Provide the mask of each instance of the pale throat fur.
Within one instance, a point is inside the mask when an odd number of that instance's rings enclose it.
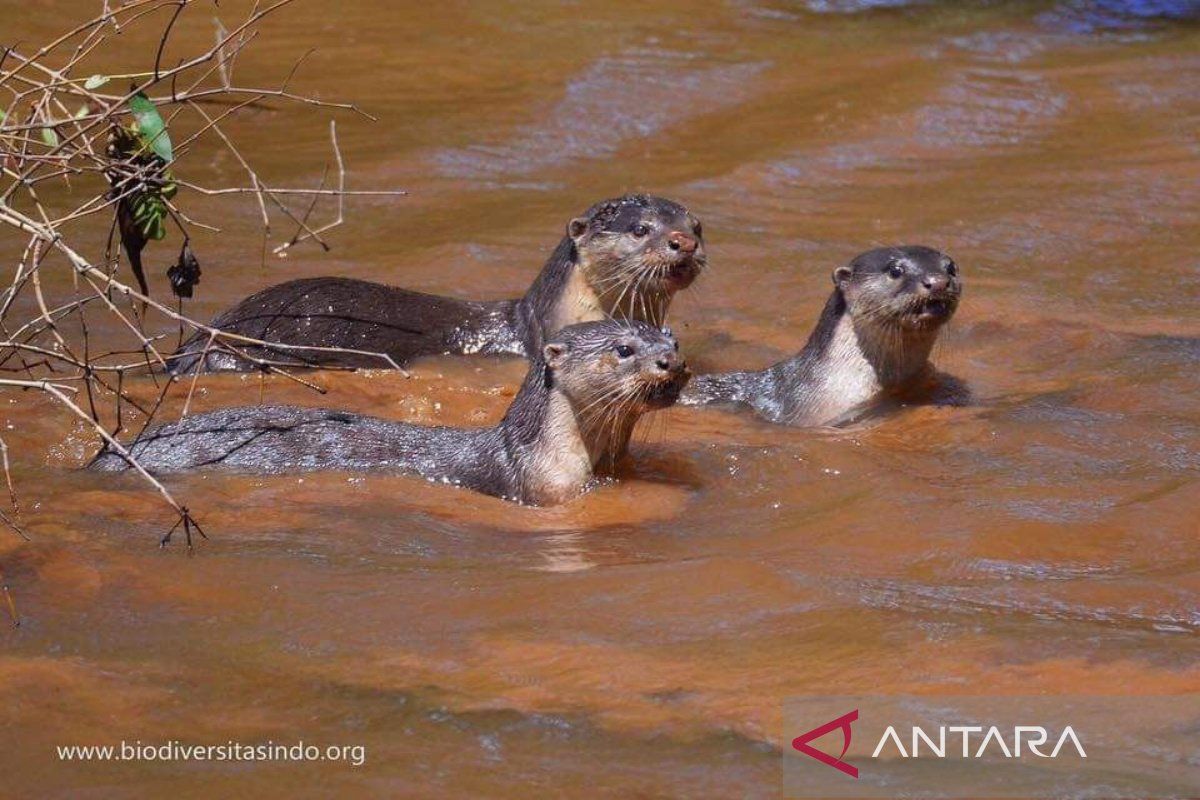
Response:
[[[816,385],[810,394],[811,402],[798,407],[796,417],[804,418],[836,416],[848,409],[869,403],[881,393],[901,387],[930,370],[929,357],[937,337],[937,330],[915,333],[911,331],[901,332],[888,326],[856,318],[848,309],[838,321],[824,358],[815,366]]]
[[[668,292],[660,290],[649,277],[633,277],[632,282],[605,278],[603,265],[604,259],[613,257],[611,253],[594,241],[590,246],[582,247],[551,313],[552,331],[572,324],[610,319],[639,320],[657,326],[662,325],[671,299]]]
[[[526,490],[543,504],[563,502],[578,494],[581,486],[592,479],[594,465],[600,460],[602,447],[586,440],[570,398],[558,388],[552,388],[546,403],[540,433],[527,452],[536,469],[526,471],[523,477]]]

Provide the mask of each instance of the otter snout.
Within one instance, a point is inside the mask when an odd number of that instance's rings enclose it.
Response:
[[[675,229],[668,236],[666,240],[669,262],[665,275],[666,282],[671,289],[676,290],[686,288],[696,279],[704,262],[704,256],[702,246],[698,237]]]
[[[671,250],[681,252],[687,254],[692,254],[697,250],[699,242],[695,236],[681,231],[672,231],[668,237],[668,246]]]
[[[652,408],[661,408],[673,404],[677,399],[692,375],[686,361],[677,351],[672,350],[658,353],[653,357],[653,362],[644,368],[648,378],[653,380],[653,385],[647,394],[646,399],[648,406]]]
[[[671,349],[663,348],[653,355],[654,365],[652,372],[669,375],[676,375],[686,373],[690,374],[687,361],[672,344]]]
[[[932,294],[939,294],[945,291],[950,285],[950,277],[944,274],[931,274],[927,273],[922,278],[922,286]]]
[[[683,375],[690,376],[691,374],[685,359],[677,353],[671,353],[662,355],[657,358],[654,365],[656,371],[661,374],[672,378]]]

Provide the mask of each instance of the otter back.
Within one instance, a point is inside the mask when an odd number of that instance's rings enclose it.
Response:
[[[515,301],[482,302],[462,301],[354,279],[330,277],[291,281],[261,291],[213,321],[213,327],[251,338],[287,344],[302,344],[386,354],[399,362],[422,356],[449,353],[524,354],[524,347],[514,327]],[[388,367],[387,361],[368,355],[258,346],[238,347],[250,357],[288,366],[313,366]],[[208,333],[198,332],[182,346],[172,361],[172,372],[185,373],[195,369],[207,346],[208,350],[202,370],[253,370],[255,363],[211,345]]]
[[[292,281],[262,291],[216,318],[211,327],[227,333],[285,347],[255,345],[199,331],[172,358],[172,372],[183,373],[192,370],[250,370],[270,363],[286,366],[390,367],[389,361],[368,354],[381,352],[398,365],[420,356],[450,354],[515,354],[536,358],[545,339],[564,326],[616,316],[661,323],[673,292],[690,285],[706,261],[699,223],[685,208],[668,200],[641,195],[631,195],[593,205],[584,217],[575,218],[526,294],[518,300],[471,302],[421,293],[375,283],[336,277]],[[336,349],[362,352],[332,352]]]

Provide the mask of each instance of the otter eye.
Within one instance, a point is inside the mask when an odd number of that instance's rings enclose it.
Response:
[[[887,272],[892,279],[897,279],[903,276],[905,272],[903,265],[895,260],[888,263]]]
[[[615,350],[619,357],[624,358],[628,358],[634,355],[634,348],[625,344],[620,344],[615,347]]]
[[[697,220],[693,228],[694,233],[697,238],[702,238],[702,227],[701,223]]]
[[[676,342],[673,342],[673,348],[677,353],[679,350],[679,345],[678,341],[674,341]]]
[[[958,272],[957,266],[955,262],[951,261],[946,265],[945,270],[947,274],[951,277],[957,276]]]
[[[650,231],[649,226],[644,223],[639,223],[631,229],[631,233],[635,236],[640,238],[648,235]]]

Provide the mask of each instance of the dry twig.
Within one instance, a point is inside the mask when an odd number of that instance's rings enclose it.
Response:
[[[307,240],[329,249],[322,235],[345,222],[345,196],[404,194],[397,191],[354,191],[346,189],[346,169],[334,122],[329,122],[337,188],[326,188],[327,174],[315,188],[278,187],[258,173],[224,125],[243,108],[281,102],[372,117],[351,104],[331,102],[292,91],[296,71],[311,52],[302,55],[275,89],[246,87],[235,84],[235,59],[256,39],[258,22],[293,2],[256,3],[244,19],[228,30],[218,21],[212,47],[169,64],[163,58],[173,32],[190,22],[187,12],[196,0],[131,0],[117,7],[106,3],[101,14],[30,53],[0,44],[0,225],[28,237],[10,280],[0,280],[0,375],[0,391],[40,391],[88,425],[106,447],[122,455],[176,513],[176,522],[162,540],[165,545],[181,526],[190,548],[193,531],[205,535],[193,516],[116,438],[124,429],[124,404],[143,413],[143,431],[177,382],[167,381],[151,409],[139,403],[127,392],[130,374],[142,379],[167,366],[172,356],[159,349],[165,333],[151,332],[158,323],[207,334],[208,348],[234,353],[258,365],[263,372],[283,375],[321,392],[322,387],[289,373],[286,366],[254,355],[261,347],[281,352],[330,351],[378,357],[382,365],[399,368],[387,355],[350,350],[280,344],[227,333],[196,321],[148,292],[141,269],[140,247],[166,234],[165,223],[170,222],[183,242],[176,291],[188,297],[197,275],[187,275],[189,227],[217,228],[184,213],[187,195],[255,197],[265,237],[270,233],[272,208],[296,225],[296,232],[274,250],[279,255]],[[102,61],[112,33],[154,23],[160,26],[157,46],[147,54],[147,71],[102,77],[82,74],[83,64]],[[176,176],[209,131],[242,168],[249,186],[207,186]],[[125,339],[98,349],[91,340],[87,311],[118,320]],[[109,247],[96,259],[83,254],[78,230],[99,224],[109,228]],[[66,265],[75,291],[70,297],[48,298],[40,273]],[[0,520],[22,535],[7,445],[0,439],[0,460],[12,506],[12,515],[0,511]],[[331,222],[309,222],[323,197],[336,203]],[[187,129],[189,119],[195,125],[172,149],[169,134]],[[129,261],[125,262],[111,240],[118,234]],[[121,273],[128,267],[139,287],[135,288]],[[186,409],[197,381],[188,381]],[[127,93],[107,88],[128,81]],[[292,209],[295,198],[308,199],[303,208]],[[215,103],[223,106],[217,113],[204,110]]]

